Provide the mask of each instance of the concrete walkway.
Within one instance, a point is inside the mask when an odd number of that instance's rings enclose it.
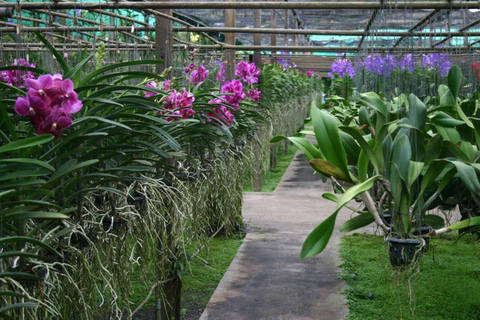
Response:
[[[345,299],[340,293],[344,288],[344,281],[337,279],[340,273],[338,253],[338,245],[341,234],[337,229],[325,251],[316,257],[301,261],[300,252],[303,241],[313,228],[334,211],[335,203],[320,198],[322,193],[331,189],[330,185],[322,183],[319,175],[313,175],[312,170],[303,154],[298,153],[285,174],[276,191],[272,193],[244,193],[243,218],[248,224],[248,232],[237,254],[213,295],[200,319],[205,320],[258,320],[262,319],[303,320],[311,319],[320,320],[327,320],[343,319],[348,313]],[[338,214],[337,227],[348,218],[346,214]]]

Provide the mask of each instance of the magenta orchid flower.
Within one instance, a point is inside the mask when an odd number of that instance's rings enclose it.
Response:
[[[253,102],[254,101],[260,101],[261,97],[261,92],[257,89],[251,89],[251,90],[247,92],[247,94]]]
[[[228,103],[233,105],[235,109],[239,109],[239,104],[245,97],[244,88],[242,83],[238,80],[235,79],[231,81],[227,81],[221,88],[221,92],[219,93],[231,93],[233,94],[221,96],[228,102]]]
[[[242,80],[250,85],[255,84],[253,83],[258,83],[258,76],[262,73],[258,70],[253,62],[249,64],[244,61],[242,61],[237,64],[237,71],[236,69],[235,75],[241,78]]]
[[[51,111],[50,115],[46,117],[44,121],[39,124],[41,125],[36,126],[36,132],[39,134],[51,134],[57,139],[59,138],[63,130],[71,126],[72,124],[72,119],[60,108],[56,105]]]
[[[59,74],[49,75],[41,75],[38,79],[32,78],[26,78],[25,83],[27,90],[27,95],[18,97],[15,104],[15,112],[21,116],[28,116],[31,124],[33,125],[37,134],[50,134],[54,135],[55,139],[59,138],[63,130],[71,126],[73,122],[69,115],[77,112],[83,107],[83,103],[78,99],[78,95],[74,90],[73,82],[69,79],[63,80],[63,76]]]
[[[153,81],[148,81],[145,86],[151,88],[157,88],[158,86],[157,82]],[[145,98],[149,98],[149,97],[157,95],[157,92],[147,91],[144,96]]]
[[[211,104],[215,104],[212,107],[212,111],[208,111],[207,113],[211,118],[215,118],[227,123],[229,127],[230,126],[231,126],[234,120],[234,115],[230,112],[226,106],[222,105],[223,101],[218,98],[213,99],[215,100],[211,100],[207,103]],[[208,120],[211,121],[213,120]]]
[[[209,74],[209,70],[208,70],[203,66],[199,66],[198,69],[192,71],[190,75],[190,82],[192,85],[196,85],[202,82],[207,78]]]
[[[168,91],[170,89],[171,85],[171,80],[167,79],[164,81],[164,90]]]

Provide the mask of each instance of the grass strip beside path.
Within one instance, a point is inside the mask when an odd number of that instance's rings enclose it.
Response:
[[[453,235],[432,239],[428,250],[424,255],[419,273],[393,271],[388,260],[388,250],[383,237],[364,234],[355,234],[342,237],[341,252],[343,273],[342,278],[346,280],[347,286],[344,292],[348,300],[350,314],[348,319],[352,320],[381,319],[408,319],[425,320],[480,319],[480,246],[471,235],[460,237]]]

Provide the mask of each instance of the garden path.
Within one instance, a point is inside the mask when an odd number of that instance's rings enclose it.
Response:
[[[341,233],[337,230],[343,219],[348,219],[348,214],[340,214],[337,219],[337,227],[327,248],[318,256],[302,261],[300,255],[302,243],[311,230],[334,211],[335,203],[322,199],[321,193],[332,190],[330,184],[322,182],[318,175],[313,175],[312,170],[302,153],[298,152],[274,193],[244,193],[243,216],[248,225],[248,232],[237,254],[209,302],[200,320],[258,320],[263,319],[280,320],[329,320],[342,319],[349,313],[345,298],[340,293],[344,288],[344,281],[337,279],[340,273],[338,253]]]

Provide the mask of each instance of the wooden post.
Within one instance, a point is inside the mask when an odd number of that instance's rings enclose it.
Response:
[[[260,145],[257,145],[255,153],[256,153],[255,169],[254,184],[253,188],[255,192],[262,192],[262,180],[261,155],[262,151]],[[254,9],[253,15],[254,23],[254,28],[261,28],[261,9]],[[257,68],[261,68],[261,54],[260,50],[254,50],[253,60]],[[261,46],[261,34],[254,34],[254,45]]]
[[[225,50],[225,54],[227,62],[225,72],[226,80],[232,80],[235,75],[235,50],[228,49],[230,50]],[[235,27],[235,9],[225,9],[225,16],[224,18],[226,27]],[[235,33],[227,32],[225,35],[225,43],[228,44],[235,45]],[[233,2],[236,0],[224,0],[227,2]]]
[[[156,64],[156,72],[161,73],[164,69],[169,67],[173,65],[173,24],[172,20],[167,19],[163,17],[157,16],[155,17],[156,47],[156,60],[163,60],[165,64]],[[159,12],[170,15],[174,14],[172,9],[160,9]],[[162,1],[171,1],[169,0],[159,0]]]
[[[254,23],[254,28],[261,28],[262,23],[261,18],[261,9],[255,9],[253,13]],[[261,68],[261,54],[260,50],[255,50],[254,53],[253,60],[257,68]],[[262,34],[257,33],[255,34],[254,35],[254,45],[259,46],[261,46],[261,38]]]
[[[158,282],[170,279],[170,280],[156,287],[155,294],[155,320],[175,320],[180,319],[181,307],[181,295],[182,281],[170,256],[176,256],[175,240],[173,227],[175,223],[175,219],[174,206],[170,198],[166,197],[162,200],[164,204],[164,210],[163,214],[166,222],[165,227],[166,239],[157,239],[157,257],[156,270]],[[174,158],[169,163],[174,164]],[[171,185],[171,181],[168,181],[167,185]]]
[[[271,144],[270,151],[270,168],[274,168],[276,167],[277,159],[276,155],[277,151],[277,144]],[[270,28],[275,29],[277,28],[277,12],[274,8],[271,12],[271,15]],[[271,45],[273,46],[277,46],[277,34],[271,34]],[[274,50],[272,57],[272,63],[276,63],[276,56],[277,52],[275,51]]]
[[[297,36],[298,35],[294,34],[292,36],[292,46],[296,46],[297,44]],[[293,29],[297,29],[297,23],[298,23],[297,19],[294,18],[293,23]]]
[[[287,29],[289,28],[289,10],[287,9],[284,10],[285,14],[285,17],[284,22],[285,20],[285,24],[284,28]],[[287,46],[288,46],[289,42],[288,39],[288,34],[284,34],[284,45]]]
[[[262,14],[261,9],[255,9],[253,13],[254,24],[254,28],[261,28],[262,24]],[[256,49],[258,50],[254,50],[253,59],[254,63],[259,70],[261,67],[261,49]],[[255,34],[254,35],[254,45],[257,46],[261,47],[262,34],[261,33],[257,33]]]
[[[271,12],[271,15],[270,28],[275,29],[277,28],[277,12],[274,8]],[[271,46],[277,46],[277,34],[271,34]],[[276,61],[276,53],[278,52],[273,52],[272,61],[270,62],[275,63]]]

